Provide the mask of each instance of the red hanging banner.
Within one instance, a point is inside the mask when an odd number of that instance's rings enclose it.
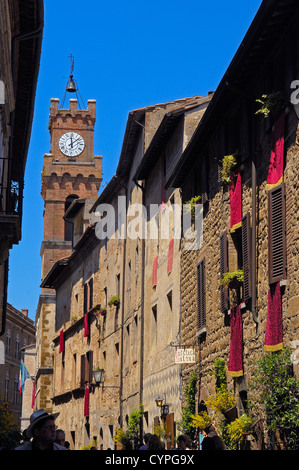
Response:
[[[241,227],[242,221],[242,193],[241,176],[240,171],[237,176],[231,181],[229,190],[230,192],[230,231],[233,232],[238,228]]]
[[[280,185],[283,181],[284,150],[284,139],[285,117],[285,112],[283,112],[274,125],[273,139],[273,143],[272,147],[269,167],[267,181],[267,189],[271,189],[276,186]]]

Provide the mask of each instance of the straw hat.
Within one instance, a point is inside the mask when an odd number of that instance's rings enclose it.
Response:
[[[42,409],[34,411],[30,417],[30,424],[26,430],[26,438],[30,438],[33,437],[33,430],[36,424],[40,421],[46,419],[51,419],[55,420],[59,414],[60,413],[49,414],[43,409]]]

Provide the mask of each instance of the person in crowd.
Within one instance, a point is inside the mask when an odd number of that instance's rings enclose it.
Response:
[[[45,450],[49,451],[54,450],[67,450],[66,448],[55,442],[56,435],[56,431],[55,420],[59,413],[49,415],[43,408],[32,413],[30,420],[30,424],[25,433],[26,437],[29,441],[18,447],[14,450]]]
[[[147,444],[147,450],[164,450],[165,448],[164,444],[157,435],[154,434],[150,436],[150,437]]]
[[[58,429],[57,428],[56,433],[55,443],[60,444],[62,446],[66,447],[65,444],[65,433],[62,429]]]
[[[186,434],[185,434],[178,436],[177,443],[178,449],[183,450],[191,450],[191,441],[190,437]]]
[[[210,424],[208,427],[203,430],[204,440],[203,438],[202,445],[202,450],[225,450],[225,446],[223,441],[221,437],[218,435],[214,425]]]
[[[147,445],[148,441],[152,434],[150,433],[146,433],[144,436],[144,444],[138,449],[141,450],[147,450]]]

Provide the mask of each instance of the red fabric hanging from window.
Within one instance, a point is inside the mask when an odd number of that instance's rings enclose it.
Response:
[[[172,239],[171,241],[170,239],[168,250],[168,255],[167,272],[168,274],[172,271],[173,267],[173,255],[174,239]]]
[[[89,322],[88,313],[85,313],[84,318],[84,337],[88,337],[90,332],[89,327]]]
[[[88,417],[89,415],[89,386],[87,385],[85,389],[84,400],[84,417]]]
[[[271,285],[268,294],[268,305],[267,320],[265,337],[264,350],[267,351],[275,351],[283,349],[283,337],[282,314],[282,303],[280,283],[279,281],[276,283]]]
[[[230,192],[230,231],[233,232],[238,228],[241,227],[242,221],[242,193],[241,176],[240,171],[237,176],[231,181],[229,190]]]
[[[283,180],[284,151],[284,139],[285,117],[285,112],[283,112],[274,125],[273,139],[273,143],[272,147],[269,167],[267,181],[267,189],[272,189],[272,188],[281,184]]]
[[[64,351],[64,333],[62,329],[60,332],[60,342],[59,353],[65,352]]]
[[[157,255],[154,260],[153,264],[152,281],[152,285],[153,287],[157,285],[157,267],[158,259],[158,255]]]
[[[242,320],[241,309],[240,305],[231,309],[230,318],[230,330],[231,335],[230,342],[230,351],[228,369],[228,375],[235,377],[243,376],[243,335]]]

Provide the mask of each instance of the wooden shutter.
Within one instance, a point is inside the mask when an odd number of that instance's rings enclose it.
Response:
[[[269,260],[269,284],[271,284],[281,280],[286,279],[286,230],[285,197],[285,185],[284,183],[268,191],[268,238]]]
[[[206,158],[204,158],[201,164],[201,203],[204,204],[205,204],[206,201],[208,201],[208,175]]]
[[[243,289],[244,301],[248,301],[252,295],[252,287],[251,264],[251,233],[250,218],[250,214],[246,213],[242,219],[242,250],[243,268],[244,276]]]
[[[228,242],[227,233],[228,232],[224,231],[220,238],[220,272],[221,280],[224,273],[228,272]],[[221,311],[223,312],[227,311],[229,307],[228,294],[228,288],[224,287],[225,286],[220,286],[221,307]]]
[[[85,383],[85,370],[86,360],[85,355],[81,355],[81,371],[80,384],[81,388],[84,387]]]
[[[89,282],[89,310],[92,309],[93,305],[93,278],[91,278]]]
[[[206,322],[206,310],[205,287],[205,258],[203,258],[197,266],[197,277],[198,299],[198,327],[199,329],[205,326]]]
[[[173,449],[175,444],[174,439],[175,435],[174,422],[174,413],[169,413],[166,417],[166,424],[167,444],[167,449]]]
[[[88,351],[86,355],[86,361],[87,365],[86,369],[86,379],[90,385],[92,383],[93,367],[93,351]]]
[[[84,285],[84,299],[83,314],[87,313],[88,309],[88,285],[86,282]]]

